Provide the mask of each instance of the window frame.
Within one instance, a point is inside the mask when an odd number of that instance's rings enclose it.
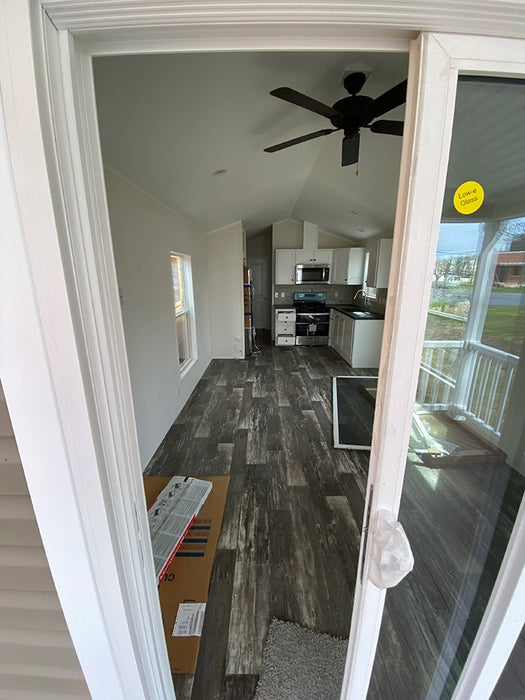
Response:
[[[175,332],[177,344],[177,352],[179,360],[179,370],[182,378],[197,359],[197,347],[192,274],[191,256],[186,254],[170,251],[170,259],[173,299],[174,305]],[[184,343],[187,354],[187,358],[181,361],[180,352],[180,340],[178,331],[177,320],[184,317],[185,318],[186,336]],[[179,285],[182,291],[180,295],[182,302],[182,308],[177,310],[177,303],[174,279],[174,265],[178,268],[177,275],[179,279]],[[180,260],[180,266],[175,261],[176,259]]]

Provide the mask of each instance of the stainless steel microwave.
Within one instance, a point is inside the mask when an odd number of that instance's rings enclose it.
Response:
[[[295,284],[328,284],[330,281],[330,265],[326,264],[296,264]]]

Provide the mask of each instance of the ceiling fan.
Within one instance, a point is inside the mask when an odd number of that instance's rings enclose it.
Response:
[[[342,167],[358,162],[359,152],[360,128],[367,128],[374,133],[397,135],[403,135],[403,121],[383,120],[373,121],[378,117],[405,103],[406,97],[407,81],[404,80],[375,99],[362,95],[358,95],[367,79],[366,73],[354,72],[346,76],[343,84],[350,96],[339,100],[331,107],[289,87],[281,87],[271,91],[271,95],[328,118],[334,128],[323,129],[265,148],[264,151],[271,153],[341,130],[344,134],[342,145]]]

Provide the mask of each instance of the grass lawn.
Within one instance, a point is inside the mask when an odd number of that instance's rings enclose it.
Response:
[[[484,330],[482,336],[482,342],[486,345],[516,355],[520,354],[525,334],[525,307],[515,306],[495,306],[488,309]],[[429,315],[425,338],[429,340],[460,340],[463,336],[465,324],[451,319],[437,316]]]
[[[492,287],[492,292],[515,293],[513,294],[517,293],[520,294],[525,293],[525,287],[521,286],[522,287],[499,287],[495,286],[497,287]]]
[[[503,306],[499,307],[489,307],[482,336],[482,342],[491,347],[495,347],[515,355],[520,355],[524,337],[525,337],[525,307],[521,306]]]

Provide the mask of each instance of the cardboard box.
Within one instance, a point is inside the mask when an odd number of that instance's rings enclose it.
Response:
[[[195,670],[200,642],[200,630],[204,614],[204,605],[207,601],[209,585],[217,543],[220,531],[229,482],[229,476],[206,476],[205,479],[213,484],[212,489],[175,556],[162,578],[159,588],[159,596],[169,660],[172,672],[177,673],[192,674]],[[144,485],[148,509],[168,481],[169,477],[144,477]],[[173,634],[178,611],[180,614],[175,637]]]

